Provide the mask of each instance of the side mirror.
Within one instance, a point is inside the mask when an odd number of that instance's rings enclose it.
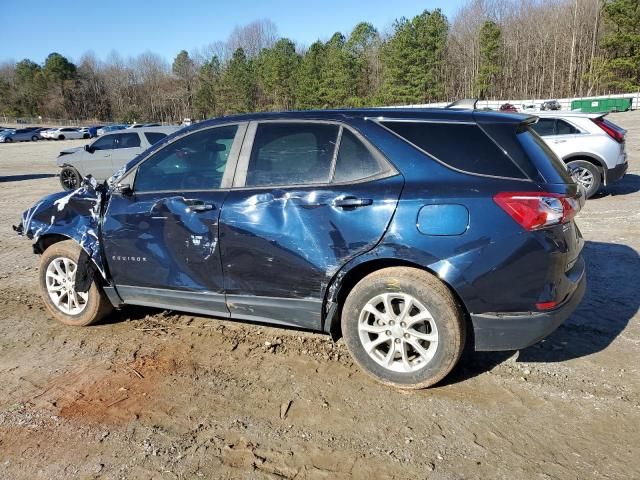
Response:
[[[117,192],[124,196],[130,196],[133,194],[133,190],[130,184],[120,184],[120,183],[116,185],[115,190]]]
[[[93,154],[95,150],[88,144],[84,146],[84,150],[91,154]]]

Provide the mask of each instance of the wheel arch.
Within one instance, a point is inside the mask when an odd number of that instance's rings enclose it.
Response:
[[[582,152],[578,153],[573,153],[562,159],[565,164],[567,164],[572,161],[583,160],[581,161],[586,161],[596,166],[600,170],[602,177],[603,184],[606,185],[607,181],[607,170],[605,161],[597,155],[592,153],[587,153]]]
[[[335,275],[327,290],[323,307],[323,319],[322,330],[329,333],[335,341],[342,336],[341,327],[341,321],[342,307],[348,295],[358,282],[370,274],[382,269],[392,267],[407,267],[419,269],[432,275],[444,284],[454,297],[464,316],[468,327],[466,330],[468,335],[473,335],[473,330],[468,309],[459,294],[447,280],[442,278],[437,272],[430,268],[420,264],[399,258],[388,257],[363,260],[346,270],[342,270]]]
[[[100,273],[94,277],[99,279],[101,286],[108,286],[109,282],[106,277],[104,269],[98,264],[89,251],[82,244],[78,239],[61,233],[48,233],[40,236],[33,244],[33,250],[35,254],[41,255],[50,247],[55,244],[63,241],[72,240],[77,245],[86,253],[96,271]]]

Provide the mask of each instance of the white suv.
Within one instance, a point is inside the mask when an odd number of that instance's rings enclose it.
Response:
[[[61,151],[56,160],[57,165],[62,169],[60,173],[60,183],[65,190],[74,190],[80,186],[82,178],[90,174],[99,182],[106,180],[116,171],[142,152],[168,135],[180,129],[180,127],[170,126],[163,127],[146,127],[134,130],[127,130],[115,131],[99,137],[93,142],[82,147],[73,148]]]
[[[540,135],[555,154],[566,163],[575,181],[585,187],[587,194],[587,198],[592,197],[600,188],[618,180],[626,173],[628,166],[625,148],[625,138],[626,130],[604,118],[606,114],[591,114],[575,112],[537,112],[538,122],[532,128]]]

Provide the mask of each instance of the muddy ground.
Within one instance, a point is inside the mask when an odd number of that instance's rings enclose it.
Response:
[[[36,280],[38,260],[28,242],[15,236],[10,227],[41,196],[58,189],[54,157],[60,149],[84,143],[76,141],[0,145],[0,479],[133,478],[181,479],[186,478],[390,478],[619,479],[640,478],[640,259],[640,111],[611,116],[629,130],[630,173],[606,193],[589,201],[577,221],[585,237],[589,287],[585,300],[570,320],[544,342],[519,352],[472,354],[438,388],[406,393],[376,384],[353,364],[341,340],[336,345],[323,335],[244,324],[141,308],[128,308],[96,327],[68,328],[49,319],[40,301]]]

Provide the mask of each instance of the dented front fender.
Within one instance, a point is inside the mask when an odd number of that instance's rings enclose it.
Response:
[[[23,213],[20,224],[14,228],[18,233],[37,243],[48,235],[60,235],[76,241],[91,259],[103,278],[107,278],[105,265],[100,240],[100,231],[102,207],[105,195],[103,186],[98,186],[95,180],[87,177],[81,187],[71,192],[61,192],[49,195],[40,200],[32,207]]]

